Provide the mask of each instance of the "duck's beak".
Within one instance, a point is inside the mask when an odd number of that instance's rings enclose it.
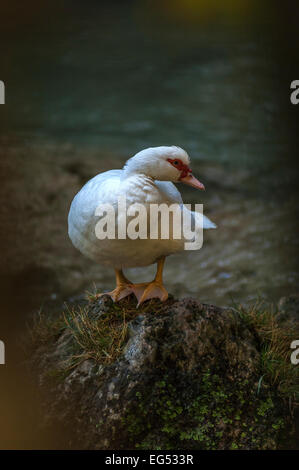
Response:
[[[205,189],[204,185],[191,174],[188,174],[190,175],[180,178],[179,182],[180,181],[186,184],[201,190],[205,190]]]

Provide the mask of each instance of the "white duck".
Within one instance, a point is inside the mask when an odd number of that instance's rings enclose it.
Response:
[[[97,239],[95,228],[98,218],[95,214],[97,208],[104,204],[111,204],[116,210],[119,196],[124,196],[128,205],[138,203],[143,204],[149,212],[150,204],[154,203],[158,204],[165,203],[169,205],[176,203],[184,209],[182,198],[180,193],[172,182],[182,182],[199,189],[203,190],[204,186],[191,173],[189,155],[182,149],[175,146],[162,146],[143,150],[128,160],[122,170],[112,170],[99,174],[86,183],[73,200],[68,216],[69,236],[74,246],[88,257],[100,263],[114,268],[116,275],[116,288],[108,293],[115,302],[133,293],[138,298],[138,305],[146,300],[157,297],[164,301],[168,298],[168,294],[163,285],[162,276],[165,257],[171,254],[184,249],[184,240],[174,240],[171,236],[167,239],[115,239]],[[137,267],[150,265],[157,262],[157,271],[154,281],[147,283],[134,284],[125,277],[122,270],[127,267]],[[203,228],[216,228],[215,224],[203,215]]]

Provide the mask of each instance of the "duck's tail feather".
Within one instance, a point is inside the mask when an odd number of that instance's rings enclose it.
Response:
[[[217,228],[217,225],[213,222],[207,217],[204,214],[203,217],[203,228],[206,229],[213,229]]]
[[[187,211],[190,215],[190,212],[191,212],[192,230],[194,230],[194,224],[196,219],[198,226],[198,227],[202,227],[204,229],[213,229],[217,228],[217,225],[213,222],[206,216],[197,212],[193,211],[191,211],[183,205],[182,206],[182,211]]]

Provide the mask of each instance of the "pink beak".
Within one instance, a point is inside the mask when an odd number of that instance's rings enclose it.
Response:
[[[192,175],[190,174],[187,176],[179,179],[181,180],[178,180],[186,184],[201,190],[205,190],[205,188],[203,184]]]

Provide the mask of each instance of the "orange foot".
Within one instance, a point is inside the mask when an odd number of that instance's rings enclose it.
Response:
[[[162,302],[166,301],[168,297],[168,293],[163,285],[163,283],[155,280],[149,283],[132,284],[131,286],[134,293],[138,300],[137,308],[145,301],[154,298],[159,298]]]
[[[105,292],[100,294],[97,294],[97,298],[98,298],[104,295],[109,295],[115,303],[116,302],[117,302],[133,293],[134,295],[133,285],[128,283],[123,283],[118,285],[117,286],[114,290],[113,290],[109,292]]]

